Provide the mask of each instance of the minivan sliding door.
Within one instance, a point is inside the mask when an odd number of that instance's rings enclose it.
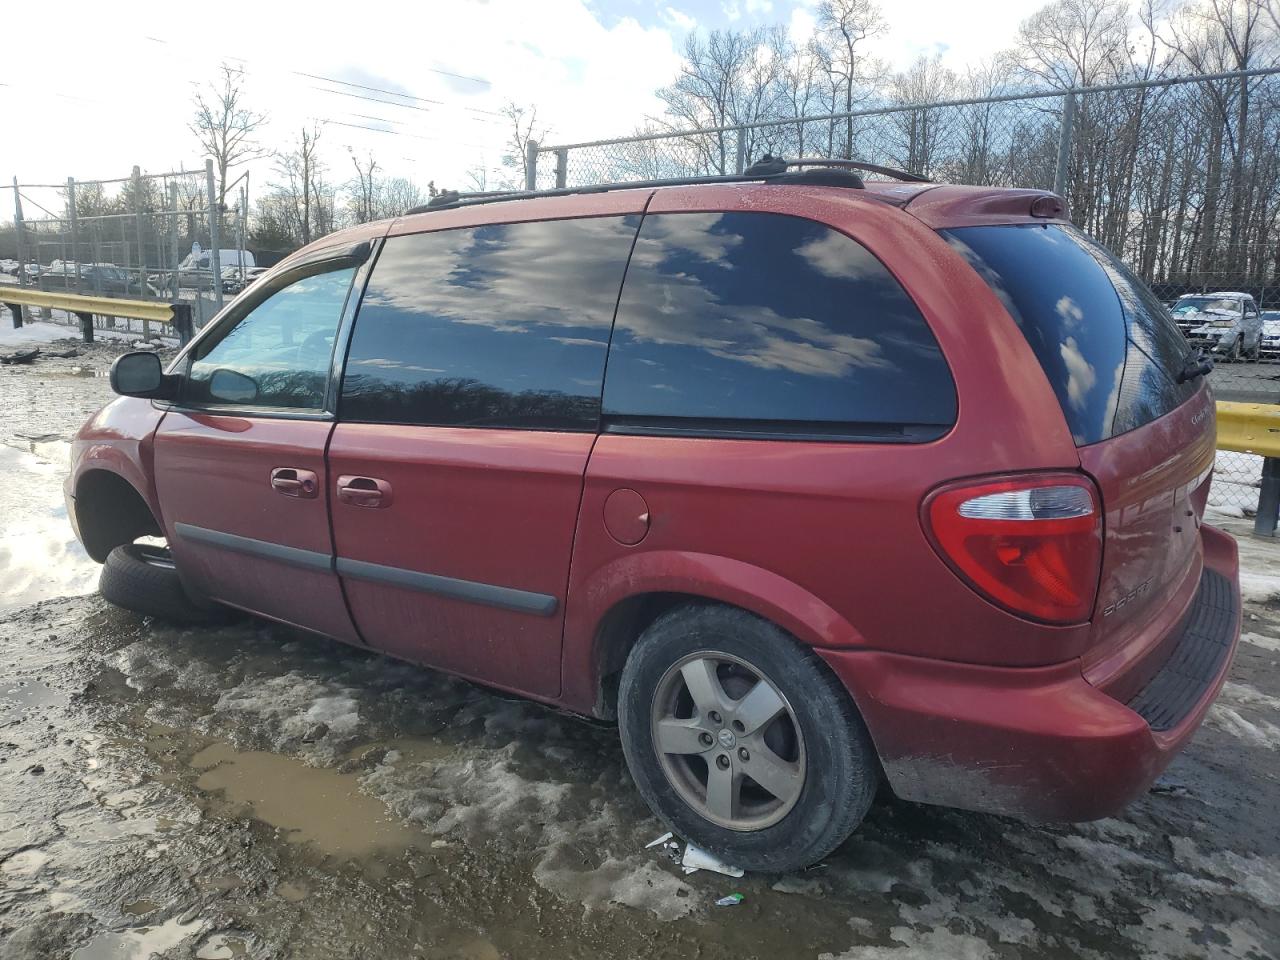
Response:
[[[552,697],[559,692],[561,642],[569,567],[585,469],[596,436],[605,359],[614,310],[639,216],[610,216],[471,227],[388,237],[374,267],[353,330],[327,464],[334,480],[332,517],[338,569],[354,620],[368,643],[399,656],[535,696]]]

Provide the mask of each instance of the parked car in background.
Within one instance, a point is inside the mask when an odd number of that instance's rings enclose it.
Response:
[[[92,263],[79,265],[79,292],[87,294],[123,295],[136,292],[136,283],[131,284],[128,271],[112,264]],[[73,292],[77,291],[77,266],[74,262],[56,261],[40,275],[38,282],[40,289]]]
[[[1280,358],[1280,311],[1262,311],[1262,344],[1261,353],[1263,357],[1272,358]]]
[[[284,260],[222,311],[165,370],[155,353],[126,353],[111,369],[118,398],[84,425],[73,444],[67,511],[89,555],[102,563],[101,594],[120,606],[185,621],[225,604],[619,724],[623,751],[640,794],[674,832],[732,864],[772,873],[811,865],[839,845],[863,818],[881,782],[909,800],[1043,819],[1098,819],[1141,797],[1197,729],[1229,672],[1242,618],[1235,540],[1203,522],[1215,454],[1215,412],[1205,373],[1159,301],[1112,255],[1069,223],[1061,199],[1041,191],[864,181],[841,170],[780,171],[774,165],[756,181],[624,186],[605,192],[445,204],[331,235]]]
[[[15,276],[18,272],[20,265],[18,261],[13,259],[0,259],[0,274]]]
[[[1228,291],[1181,296],[1170,313],[1190,343],[1229,360],[1238,360],[1246,356],[1258,359],[1262,344],[1262,322],[1260,312],[1251,294]]]
[[[222,284],[224,293],[237,294],[243,290],[261,275],[266,272],[266,268],[258,267],[247,267],[242,269],[233,266],[224,268],[222,272]]]

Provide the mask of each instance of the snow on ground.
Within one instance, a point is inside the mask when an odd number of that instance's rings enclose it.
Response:
[[[99,569],[72,534],[60,485],[68,469],[69,446],[64,443],[38,445],[35,454],[0,444],[0,475],[7,481],[0,489],[0,515],[5,518],[0,537],[0,611],[17,608],[49,597],[86,594],[95,590]]]

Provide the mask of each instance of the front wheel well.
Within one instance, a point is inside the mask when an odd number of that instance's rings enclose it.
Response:
[[[77,481],[75,503],[76,519],[82,542],[89,556],[101,564],[114,548],[132,542],[141,536],[162,536],[162,531],[145,500],[132,484],[116,473],[107,470],[95,469],[87,472]]]

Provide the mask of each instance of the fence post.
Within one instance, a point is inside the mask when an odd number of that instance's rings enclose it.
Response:
[[[746,166],[746,149],[745,128],[741,126],[736,128],[736,151],[735,172],[739,175],[744,173]]]
[[[533,193],[537,188],[537,160],[539,149],[537,141],[531,139],[526,142],[525,173],[525,190]]]
[[[221,279],[220,245],[221,239],[219,206],[215,193],[215,179],[212,159],[206,159],[206,184],[208,196],[208,213],[210,220],[210,237],[211,241],[210,262],[214,300],[219,311],[223,308],[223,295]]]
[[[93,317],[92,313],[77,311],[76,315],[80,321],[82,336],[85,343],[90,344],[94,342]]]
[[[1054,192],[1065,197],[1069,170],[1069,161],[1072,144],[1076,99],[1074,93],[1066,93],[1064,97],[1061,116],[1057,163],[1054,182]]]
[[[1280,458],[1266,457],[1263,462],[1261,486],[1253,533],[1258,536],[1272,538],[1276,537],[1277,518],[1280,513]]]
[[[68,176],[66,203],[68,220],[71,234],[72,256],[75,265],[74,288],[76,292],[80,292],[82,279],[79,240],[78,219],[74,178]]]
[[[179,280],[178,215],[178,187],[176,182],[172,181],[169,184],[169,240],[170,254],[168,262],[172,267],[173,271],[171,275],[172,289],[171,296],[176,300],[179,296]]]
[[[173,312],[173,324],[181,345],[186,345],[192,338],[194,331],[192,311],[192,306],[189,302],[181,301],[176,301],[171,304]]]
[[[133,201],[137,250],[138,278],[138,293],[140,298],[146,298],[145,268],[144,227],[144,219],[141,172],[139,166],[135,165],[132,170]]]
[[[21,328],[23,324],[22,306],[20,304],[8,303],[6,305],[11,312],[13,320],[13,326],[15,330]]]
[[[567,175],[568,153],[567,148],[560,148],[555,151],[556,157],[555,180],[557,189],[564,189],[567,185]]]
[[[19,188],[18,177],[13,176],[13,186],[15,210],[14,217],[16,245],[19,264],[18,277],[20,286],[29,286],[26,272],[26,261],[24,239],[24,228],[21,199]],[[19,304],[14,317],[15,328],[22,326],[25,308]]]

